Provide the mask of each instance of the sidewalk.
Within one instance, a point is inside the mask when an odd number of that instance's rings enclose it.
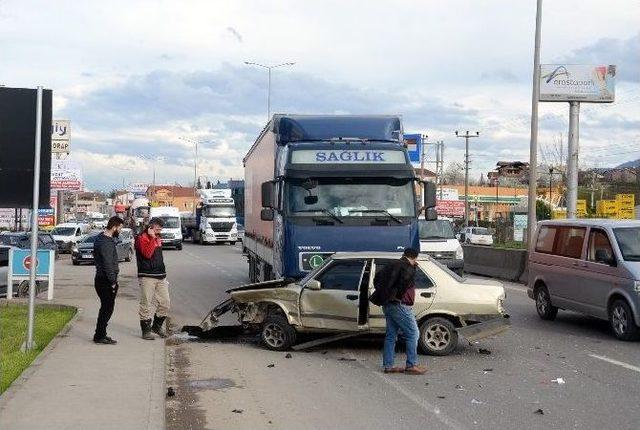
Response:
[[[120,288],[114,313],[108,328],[109,335],[119,341],[115,346],[94,344],[92,340],[99,304],[92,283],[94,266],[73,267],[68,257],[57,261],[55,302],[77,306],[80,312],[66,335],[54,338],[49,346],[20,377],[12,385],[0,398],[0,428],[4,430],[111,429],[164,429],[164,375],[165,349],[163,340],[147,341],[141,339],[137,309],[137,281],[134,275],[135,263],[122,263]]]

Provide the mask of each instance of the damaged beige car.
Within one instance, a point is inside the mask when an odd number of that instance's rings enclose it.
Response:
[[[299,281],[278,280],[248,285],[228,290],[231,298],[214,308],[202,322],[201,327],[204,332],[218,325],[218,317],[229,311],[236,312],[242,324],[259,330],[263,345],[272,350],[300,349],[339,339],[365,334],[383,334],[385,330],[385,319],[381,308],[369,302],[369,297],[374,289],[374,276],[387,264],[401,257],[400,253],[336,253],[321,266]],[[459,335],[471,342],[498,334],[509,328],[509,318],[503,307],[505,292],[500,282],[462,279],[439,263],[427,256],[420,256],[415,282],[416,298],[413,308],[420,330],[419,345],[421,352],[434,355],[447,355],[456,349]],[[326,333],[327,337],[296,345],[300,333]]]

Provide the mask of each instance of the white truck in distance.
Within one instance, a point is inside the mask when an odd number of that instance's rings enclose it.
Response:
[[[180,213],[177,207],[170,207],[151,207],[149,214],[150,218],[159,218],[165,223],[160,233],[160,237],[163,247],[174,247],[178,250],[182,250],[182,233]]]
[[[145,218],[148,222],[149,212],[149,200],[146,198],[135,198],[130,207],[130,216],[135,219],[136,227],[139,228],[145,222]]]
[[[199,189],[201,204],[196,210],[196,217],[183,217],[183,219],[190,224],[185,226],[186,236],[190,236],[193,242],[202,244],[209,243],[228,242],[233,245],[238,239],[238,235],[236,215],[234,201],[231,196],[231,189]]]

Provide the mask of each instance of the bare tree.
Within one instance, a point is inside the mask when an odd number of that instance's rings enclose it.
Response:
[[[448,185],[460,185],[464,183],[464,164],[460,162],[450,162],[444,170],[443,175],[443,184]]]

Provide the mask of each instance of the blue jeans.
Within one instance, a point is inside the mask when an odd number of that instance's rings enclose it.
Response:
[[[386,320],[386,333],[383,354],[383,368],[388,369],[394,366],[395,352],[395,348],[398,332],[400,330],[406,341],[406,352],[407,358],[406,363],[406,367],[412,367],[417,365],[417,347],[419,335],[419,331],[416,320],[411,307],[400,303],[390,303],[382,307]]]

